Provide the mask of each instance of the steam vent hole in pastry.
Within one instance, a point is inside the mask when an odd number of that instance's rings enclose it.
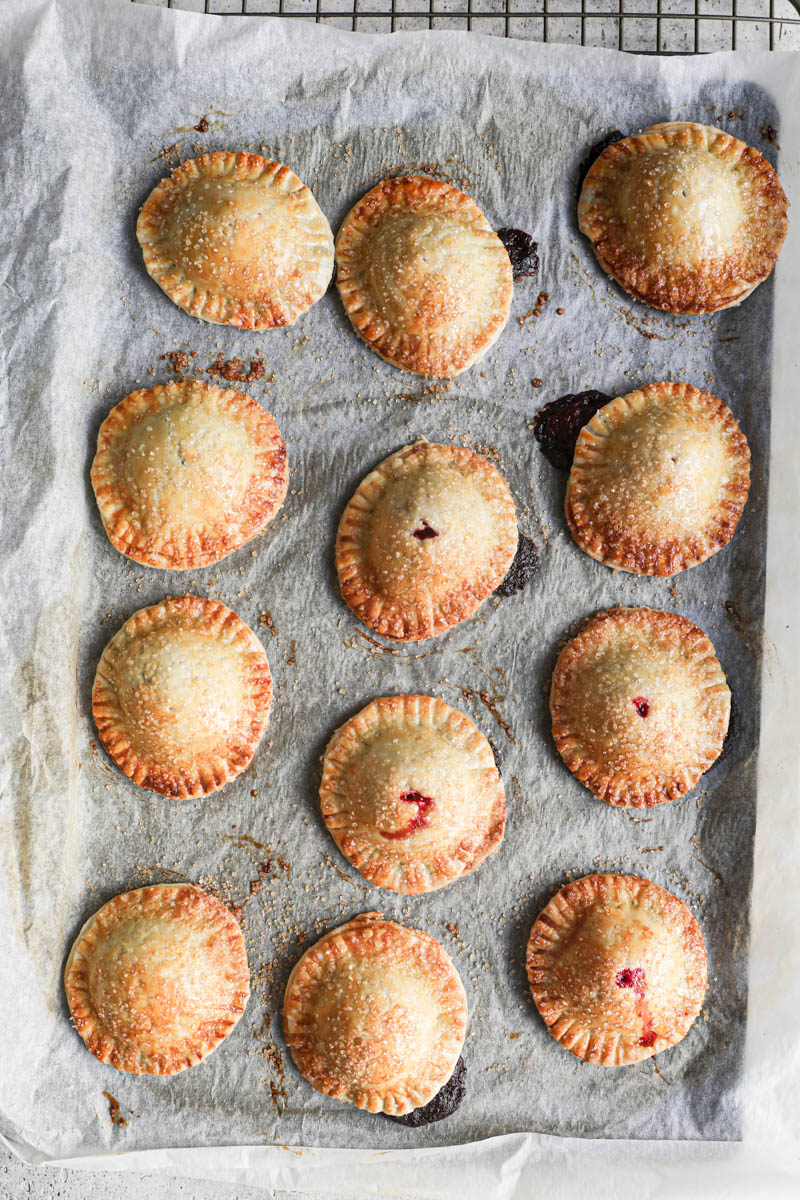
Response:
[[[431,936],[368,912],[327,934],[305,952],[291,973],[284,996],[283,1018],[285,1039],[297,1069],[318,1092],[374,1113],[402,1116],[425,1106],[451,1078],[462,1050],[467,1024],[467,1001],[459,975],[443,947]]]
[[[112,409],[101,426],[91,477],[106,532],[116,550],[145,565],[175,570],[188,570],[213,564],[253,538],[278,512],[288,491],[287,449],[275,421],[257,401],[242,393],[192,380],[132,392]]]
[[[450,883],[473,870],[499,848],[503,837],[506,811],[504,788],[490,743],[467,716],[438,698],[416,695],[380,697],[369,704],[336,731],[325,750],[320,794],[322,817],[341,852],[369,882],[396,892],[411,894],[427,892]]]
[[[552,677],[550,703],[554,741],[565,764],[580,782],[609,804],[626,807],[647,807],[676,799],[690,791],[722,752],[730,715],[731,693],[711,642],[703,631],[682,615],[645,608],[617,609],[597,613],[561,650]]]
[[[387,362],[413,373],[434,378],[453,378],[478,361],[497,340],[508,319],[513,291],[513,270],[506,248],[474,201],[454,186],[425,176],[385,179],[361,198],[345,217],[336,239],[337,287],[347,314],[360,337]]]
[[[747,499],[750,482],[750,454],[747,441],[729,408],[717,397],[682,382],[658,382],[612,400],[600,407],[578,434],[566,495],[566,517],[575,542],[587,554],[610,567],[644,575],[668,576],[698,565],[722,549],[733,538]]]
[[[391,455],[364,479],[342,514],[336,544],[336,565],[343,599],[358,618],[380,635],[395,640],[420,640],[435,636],[471,616],[505,579],[518,551],[518,532],[515,505],[507,481],[489,461],[465,447],[436,444],[421,440]]]
[[[707,313],[738,304],[769,276],[779,255],[787,230],[787,200],[774,169],[756,149],[717,128],[681,121],[656,124],[640,135],[616,140],[600,153],[585,176],[578,204],[579,227],[592,244],[600,266],[629,294],[649,305],[675,313]]]
[[[531,929],[525,962],[533,1000],[551,1035],[568,1050],[588,1063],[611,1067],[639,1062],[675,1045],[688,1033],[700,1010],[706,989],[707,973],[705,943],[697,920],[679,898],[647,879],[624,875],[596,874],[568,883],[548,903]]]
[[[74,943],[65,967],[64,982],[70,1012],[76,1029],[95,1058],[120,1070],[138,1074],[172,1075],[199,1063],[231,1033],[244,1011],[249,994],[249,972],[243,936],[236,919],[219,899],[187,883],[151,886],[115,896],[86,922]]]
[[[247,768],[268,724],[272,697],[272,680],[265,652],[258,638],[229,608],[215,600],[187,596],[171,598],[135,613],[109,642],[99,661],[92,694],[92,709],[101,744],[119,768],[136,784],[175,798],[197,797],[217,790]]]
[[[248,152],[217,151],[183,162],[151,191],[138,217],[137,232],[147,271],[174,303],[191,315],[206,321],[259,331],[291,324],[326,292],[333,271],[333,239],[329,225],[310,191],[288,167]]]

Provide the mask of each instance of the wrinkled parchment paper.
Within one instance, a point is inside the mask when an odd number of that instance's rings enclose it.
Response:
[[[106,0],[11,0],[0,7],[2,203],[3,490],[2,592],[5,677],[2,800],[3,1055],[0,1130],[25,1157],[89,1162],[125,1164],[297,1187],[375,1186],[376,1150],[386,1193],[463,1194],[466,1185],[523,1196],[526,1165],[537,1162],[540,1182],[604,1155],[636,1172],[646,1164],[741,1173],[760,1136],[789,1143],[798,1101],[783,1086],[796,1066],[797,834],[788,764],[796,756],[788,688],[798,659],[787,629],[796,583],[795,328],[779,326],[797,302],[797,256],[790,244],[777,275],[740,308],[708,318],[674,318],[634,304],[602,277],[574,223],[576,169],[588,146],[614,126],[628,132],[671,117],[721,124],[777,161],[790,193],[798,172],[797,62],[788,54],[663,61],[449,34],[358,37],[295,23],[202,19]],[[355,338],[333,291],[290,329],[255,335],[198,323],[175,308],[145,274],[133,233],[137,210],[151,188],[181,157],[216,148],[248,148],[285,161],[310,185],[335,230],[355,198],[387,173],[428,172],[452,180],[476,198],[494,226],[523,226],[540,242],[541,271],[517,286],[510,324],[490,356],[447,388],[389,368]],[[683,378],[723,396],[744,427],[754,456],[751,497],[734,543],[704,566],[665,582],[614,574],[576,551],[561,514],[565,481],[541,456],[530,429],[537,407],[564,392],[593,386],[614,395],[659,378]],[[142,568],[117,555],[105,538],[87,477],[99,422],[128,391],[171,378],[186,354],[185,374],[210,379],[215,361],[264,359],[264,376],[244,386],[274,414],[288,444],[292,481],[285,509],[261,537],[214,568],[178,575]],[[333,924],[373,909],[434,933],[454,957],[470,998],[468,1099],[450,1120],[415,1132],[319,1096],[297,1075],[284,1050],[278,1017],[285,978],[302,950]],[[523,596],[487,603],[477,618],[432,643],[388,647],[367,635],[340,601],[331,560],[336,520],[359,480],[381,458],[419,435],[472,445],[501,465],[516,495],[521,525],[542,551],[542,571]],[[685,613],[709,632],[731,682],[741,719],[733,750],[685,800],[642,814],[614,810],[596,800],[564,770],[550,739],[545,694],[560,638],[591,611],[616,604],[647,604]],[[469,712],[501,753],[510,814],[504,847],[473,876],[430,896],[404,899],[368,886],[339,854],[318,816],[319,757],[333,729],[377,694],[428,691]],[[135,609],[183,591],[220,597],[262,636],[276,683],[271,727],[249,770],[208,799],[177,803],[131,786],[98,749],[90,716],[90,686],[102,646]],[[148,881],[197,880],[241,908],[254,992],[236,1033],[201,1067],[168,1080],[125,1076],[95,1062],[70,1025],[60,978],[66,953],[83,920],[113,894]],[[699,916],[707,940],[711,982],[701,1018],[683,1044],[654,1060],[618,1072],[583,1066],[553,1043],[531,1004],[523,968],[530,921],[565,879],[600,868],[642,873],[681,895]],[[752,892],[757,798],[760,869]],[[126,1124],[111,1121],[109,1092]]]

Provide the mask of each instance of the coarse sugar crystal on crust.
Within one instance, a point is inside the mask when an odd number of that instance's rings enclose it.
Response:
[[[757,150],[724,131],[696,123],[679,121],[656,124],[639,135],[613,142],[598,156],[585,177],[578,204],[579,227],[591,242],[600,266],[636,299],[672,313],[708,313],[741,303],[772,271],[787,233],[787,198],[772,166]]]
[[[679,898],[649,880],[629,875],[593,874],[567,884],[556,893],[531,927],[525,964],[533,999],[553,1038],[572,1053],[587,1063],[608,1067],[628,1065],[656,1055],[684,1039],[702,1007],[707,979],[705,943],[697,920]]]
[[[106,646],[98,665],[92,693],[92,712],[102,746],[120,769],[137,785],[174,797],[187,798],[212,793],[241,773],[250,763],[267,726],[272,699],[272,681],[266,655],[259,639],[234,612],[218,601],[189,596],[173,597],[133,614]]]
[[[566,516],[575,541],[587,554],[611,567],[650,576],[668,576],[701,563],[727,544],[733,536],[747,500],[750,481],[750,455],[748,443],[729,408],[716,397],[685,383],[658,382],[613,400],[601,408],[582,429],[578,437],[566,495]]]
[[[292,971],[285,991],[283,1011],[284,1037],[298,1070],[317,1091],[371,1112],[402,1115],[427,1104],[451,1076],[461,1053],[467,1026],[467,999],[457,970],[439,942],[426,933],[383,919],[380,913],[367,913],[330,932],[305,952]]]
[[[181,163],[153,189],[140,211],[136,231],[148,273],[178,307],[203,321],[259,331],[290,325],[326,292],[333,271],[333,240],[330,226],[308,187],[286,166],[249,152],[215,151]]]
[[[369,882],[400,893],[418,894],[442,887],[478,867],[501,844],[505,822],[505,793],[489,742],[470,719],[438,698],[416,695],[400,695],[375,699],[334,733],[325,752],[320,794],[323,819],[341,851]]]
[[[597,613],[561,650],[553,674],[550,697],[553,736],[557,748],[568,769],[595,795],[613,806],[648,807],[678,798],[691,790],[720,754],[728,727],[732,695],[710,639],[700,628],[682,615],[646,608],[616,608]]]
[[[171,570],[187,570],[214,564],[254,537],[275,515],[285,499],[288,485],[287,449],[273,417],[255,400],[245,394],[188,379],[131,393],[112,409],[100,427],[91,478],[107,535],[116,549],[139,563]]]
[[[72,947],[63,976],[72,1022],[94,1057],[124,1072],[170,1076],[198,1064],[230,1034],[244,1011],[249,994],[249,972],[243,936],[236,919],[219,899],[189,884],[159,884],[118,895],[101,907],[84,925]]]
[[[519,540],[515,504],[506,480],[490,462],[466,447],[431,443],[421,440],[393,454],[366,476],[345,509],[338,530],[335,559],[343,599],[356,616],[381,636],[403,641],[431,638],[471,616],[502,582],[513,562]]]
[[[337,286],[346,312],[360,337],[387,362],[413,373],[434,378],[453,378],[479,360],[498,338],[507,321],[513,293],[513,271],[507,251],[474,200],[450,184],[423,176],[388,178],[371,189],[348,213],[336,237]]]

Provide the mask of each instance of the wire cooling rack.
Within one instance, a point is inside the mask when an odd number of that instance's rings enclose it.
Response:
[[[539,41],[610,47],[641,53],[681,54],[733,49],[800,50],[800,0],[556,0],[134,0],[139,3],[197,12],[249,16],[270,15],[329,24],[362,32],[386,32],[412,29],[458,29]]]

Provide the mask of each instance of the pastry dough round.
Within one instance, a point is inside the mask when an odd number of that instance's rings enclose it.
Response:
[[[499,336],[508,319],[513,291],[512,266],[506,249],[474,201],[452,185],[424,176],[388,178],[371,189],[348,213],[336,238],[337,286],[346,311],[358,335],[388,363],[426,377],[453,378],[481,358]]]
[[[302,956],[290,975],[284,998],[283,1017],[285,1039],[298,1070],[317,1091],[369,1111],[401,1116],[428,1103],[450,1078],[462,1050],[467,1024],[467,1000],[460,977],[443,947],[429,934],[383,919],[379,913],[367,913],[326,934]]]
[[[613,143],[600,154],[585,177],[578,205],[579,228],[591,241],[601,267],[631,295],[649,305],[675,313],[707,313],[739,304],[772,272],[787,231],[787,199],[773,168],[756,149],[719,129],[689,122],[667,122],[653,126],[641,134]]]
[[[136,612],[107,644],[98,664],[92,695],[93,715],[102,746],[122,771],[138,785],[177,798],[195,797],[213,792],[240,774],[250,763],[267,726],[272,698],[272,680],[266,656],[258,637],[229,608],[215,600],[182,595]]]
[[[628,875],[593,874],[567,884],[552,898],[532,927],[527,949],[526,966],[533,999],[553,1038],[585,1062],[608,1067],[627,1065],[657,1054],[682,1040],[700,1012],[706,988],[707,973],[705,943],[697,920],[679,898],[648,880]]]
[[[330,226],[308,187],[286,166],[248,152],[216,151],[182,163],[152,190],[139,213],[137,232],[147,271],[172,301],[190,315],[212,323],[229,325],[251,330],[264,330],[291,324],[326,292],[333,270],[333,241]]]
[[[519,540],[514,502],[506,480],[490,462],[465,447],[430,443],[423,440],[405,447],[384,461],[363,480],[341,517],[336,544],[336,566],[343,598],[355,615],[380,635],[397,640],[420,640],[433,637],[473,615],[504,579],[514,559]]]
[[[706,634],[684,616],[647,608],[614,608],[597,614],[561,650],[553,675],[550,698],[553,734],[557,749],[570,771],[599,798],[619,807],[648,807],[678,798],[691,790],[720,754],[728,728],[731,694],[713,646]]]
[[[166,884],[147,887],[115,896],[86,922],[72,947],[64,973],[66,996],[76,1029],[93,1056],[119,1070],[137,1074],[172,1075],[197,1064],[219,1045],[232,1031],[244,1011],[249,994],[249,973],[244,939],[236,919],[216,897],[188,884]]]
[[[368,881],[398,893],[418,894],[440,888],[479,866],[501,844],[505,822],[505,793],[489,742],[468,717],[439,699],[415,694],[377,698],[335,732],[326,749],[320,793],[323,818],[340,850]]]
[[[251,539],[277,514],[289,487],[286,446],[273,418],[251,396],[196,381],[182,381],[133,392],[112,409],[100,428],[91,478],[106,533],[116,549],[139,563],[174,570],[186,570],[214,564]]]
[[[721,400],[688,384],[660,382],[615,399],[601,408],[579,433],[566,495],[566,515],[574,540],[587,554],[611,567],[645,575],[668,576],[704,561],[731,541],[746,502],[750,480],[750,455],[747,441],[728,407]]]

